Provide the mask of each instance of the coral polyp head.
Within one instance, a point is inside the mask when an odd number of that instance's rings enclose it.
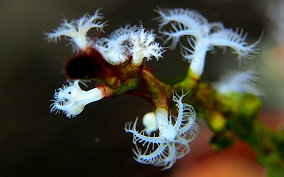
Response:
[[[47,38],[52,41],[56,41],[61,39],[62,36],[68,37],[71,42],[74,46],[75,50],[76,49],[84,50],[85,48],[90,46],[90,40],[87,36],[88,31],[94,28],[97,30],[102,31],[103,28],[105,24],[105,22],[100,22],[100,20],[104,17],[99,13],[98,9],[92,16],[86,15],[82,16],[81,18],[77,20],[73,20],[69,22],[66,20],[56,29],[51,33],[47,33]]]
[[[246,41],[246,33],[243,32],[243,30],[233,30],[225,28],[222,23],[216,22],[209,23],[206,18],[199,13],[195,11],[187,9],[173,9],[169,10],[158,10],[160,26],[162,33],[167,36],[166,41],[172,40],[172,48],[176,48],[175,47],[182,37],[187,37],[188,44],[183,46],[183,58],[191,63],[190,67],[193,74],[199,77],[202,75],[204,69],[206,53],[211,50],[215,47],[229,47],[238,55],[239,59],[247,58],[251,58],[256,52],[256,47],[259,42],[259,40],[252,44],[248,44]],[[170,30],[162,30],[166,25],[170,25]]]
[[[125,26],[127,27],[122,27],[116,30],[110,34],[109,38],[103,38],[99,39],[96,41],[94,46],[98,49],[109,63],[114,64],[118,64],[122,63],[127,60],[129,55],[129,51],[127,50],[128,46],[129,36],[130,34],[136,27]]]
[[[82,90],[79,85],[79,81],[77,79],[76,81],[70,82],[68,86],[64,86],[56,91],[54,95],[55,100],[53,102],[51,106],[51,112],[56,111],[56,112],[61,111],[66,114],[66,116],[70,118],[74,117],[82,112],[85,106],[86,105],[92,102],[97,101],[103,98],[104,97],[100,89],[96,88],[86,91]]]
[[[150,120],[156,120],[156,125],[158,129],[157,135],[150,136],[146,131],[148,130],[137,131],[136,127],[137,125],[137,119],[133,124],[127,123],[125,127],[125,131],[133,134],[133,143],[136,144],[136,148],[134,151],[135,156],[135,160],[141,163],[146,164],[150,164],[156,166],[160,166],[164,169],[168,169],[172,167],[176,160],[188,154],[190,150],[189,143],[194,140],[199,131],[199,126],[195,122],[196,114],[192,106],[182,102],[182,100],[185,95],[180,96],[176,94],[173,96],[173,100],[176,104],[178,109],[178,116],[176,117],[169,115],[167,110],[163,108],[157,108],[154,116],[150,115]],[[142,148],[137,147],[139,143],[142,144]]]
[[[159,43],[155,42],[155,36],[152,31],[146,31],[144,28],[140,27],[142,28],[138,28],[130,34],[130,49],[132,56],[133,63],[138,65],[142,63],[144,58],[145,58],[148,60],[152,59],[150,58],[153,57],[157,59],[157,60],[162,57],[162,53],[164,52],[163,48],[161,47]]]

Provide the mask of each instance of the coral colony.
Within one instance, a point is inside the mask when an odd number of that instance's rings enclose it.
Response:
[[[188,40],[182,47],[182,57],[190,64],[186,77],[181,81],[172,85],[161,82],[145,67],[145,62],[152,59],[160,60],[167,47],[163,47],[156,41],[157,35],[151,30],[146,29],[141,26],[133,26],[127,25],[116,30],[110,34],[108,38],[91,38],[87,36],[88,31],[92,29],[102,32],[106,22],[102,22],[103,17],[98,9],[92,16],[86,15],[77,20],[71,21],[64,20],[60,26],[51,33],[46,34],[49,40],[56,42],[63,37],[71,42],[74,48],[75,56],[66,61],[65,72],[70,83],[55,91],[54,100],[51,106],[51,112],[63,112],[69,119],[81,113],[86,105],[104,98],[129,93],[143,97],[153,105],[153,111],[144,115],[142,122],[145,128],[144,130],[137,130],[138,119],[125,125],[125,131],[133,135],[133,143],[135,144],[134,155],[135,160],[143,164],[149,164],[167,169],[171,168],[176,161],[188,154],[190,150],[189,143],[195,139],[199,131],[199,127],[196,121],[196,112],[190,104],[200,106],[198,110],[202,111],[203,103],[198,100],[202,91],[206,89],[211,93],[220,97],[233,93],[244,94],[258,94],[259,92],[253,85],[254,72],[249,72],[229,74],[227,78],[211,87],[200,84],[200,78],[204,69],[206,53],[216,47],[229,47],[236,53],[241,60],[252,57],[256,50],[256,43],[250,44],[246,43],[246,36],[242,30],[236,31],[225,28],[222,23],[209,23],[202,15],[195,11],[186,9],[167,9],[158,11],[159,31],[165,38],[166,42],[171,41],[171,49],[175,48],[183,36]],[[80,84],[87,80],[93,80],[97,82],[97,87],[86,91],[81,89]],[[176,117],[171,113],[177,113]],[[176,109],[172,108],[175,103]]]

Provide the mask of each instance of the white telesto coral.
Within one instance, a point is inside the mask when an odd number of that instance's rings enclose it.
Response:
[[[175,101],[178,109],[178,117],[168,115],[168,111],[164,109],[158,108],[155,113],[155,118],[157,122],[158,132],[159,136],[148,136],[147,130],[137,131],[136,127],[137,125],[137,119],[133,124],[129,123],[126,124],[125,131],[133,134],[133,142],[136,146],[136,149],[134,151],[135,156],[135,160],[141,163],[146,164],[150,164],[156,166],[160,166],[164,169],[168,169],[179,159],[188,154],[190,150],[189,143],[194,140],[199,131],[199,126],[195,123],[196,114],[192,106],[182,102],[182,98],[186,95],[179,96],[175,93],[173,96],[173,101]],[[142,149],[138,148],[138,143],[142,144]]]
[[[97,101],[103,98],[103,95],[100,89],[96,88],[86,91],[82,90],[79,85],[79,81],[78,80],[71,82],[70,82],[68,87],[64,85],[61,89],[60,87],[57,92],[55,92],[54,96],[55,100],[52,101],[54,101],[51,105],[51,112],[56,111],[56,112],[60,112],[61,111],[65,113],[67,117],[72,118],[70,117],[74,117],[82,112],[85,106],[86,105],[92,102]]]
[[[231,72],[224,75],[220,82],[214,83],[213,85],[216,90],[222,94],[228,94],[233,92],[240,93],[248,93],[256,95],[258,95],[258,96],[262,94],[260,90],[257,88],[256,88],[255,84],[257,81],[257,77],[255,73],[253,71],[249,70],[250,71],[240,72]]]
[[[90,29],[94,28],[101,31],[105,24],[105,22],[103,22],[97,21],[103,19],[103,16],[99,13],[99,9],[91,16],[85,15],[83,16],[79,19],[74,21],[68,22],[66,20],[61,24],[59,28],[55,29],[53,33],[47,33],[48,40],[55,41],[55,42],[63,36],[68,37],[69,37],[72,44],[76,44],[75,45],[76,50],[78,48],[82,50],[89,46],[90,46],[90,41],[88,37],[87,38],[87,33]]]
[[[170,24],[171,28],[171,31],[160,31],[167,37],[166,41],[172,40],[172,49],[176,46],[182,36],[188,36],[188,44],[190,48],[183,46],[183,57],[189,62],[191,62],[190,69],[191,67],[192,72],[198,76],[202,75],[205,63],[205,58],[207,51],[209,51],[214,47],[229,47],[238,54],[239,58],[248,58],[252,57],[252,54],[256,52],[256,46],[258,43],[258,41],[250,45],[246,41],[246,34],[242,30],[238,30],[234,31],[233,30],[224,28],[223,24],[218,22],[210,23],[202,15],[195,11],[186,9],[174,9],[170,10],[165,10],[167,11],[158,10],[159,15],[160,29],[161,30],[165,25]]]

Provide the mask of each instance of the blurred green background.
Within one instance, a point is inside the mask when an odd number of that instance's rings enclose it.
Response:
[[[152,10],[158,8],[171,8],[180,7],[194,9],[200,12],[210,21],[222,21],[226,27],[231,28],[242,27],[248,34],[250,42],[255,42],[264,31],[260,53],[275,44],[270,36],[270,22],[266,16],[267,1],[253,0],[154,0],[150,1],[110,0],[4,0],[0,0],[0,74],[3,79],[0,85],[0,112],[0,177],[7,177],[106,177],[110,176],[123,177],[137,177],[172,176],[175,166],[170,171],[162,171],[158,168],[139,164],[132,159],[132,136],[123,131],[125,121],[133,121],[137,117],[142,118],[145,113],[152,110],[152,106],[141,98],[125,95],[110,99],[105,99],[87,106],[83,112],[74,119],[68,119],[62,114],[51,114],[49,110],[50,100],[53,99],[54,90],[62,86],[66,81],[63,70],[64,61],[73,54],[70,46],[65,47],[68,42],[62,41],[56,44],[48,43],[43,33],[49,32],[58,27],[64,17],[69,20],[78,18],[87,12],[91,14],[101,7],[108,25],[99,37],[106,37],[111,31],[126,24],[137,25],[141,24],[148,29],[157,29],[157,23],[152,19],[158,15]],[[179,48],[173,51],[167,51],[159,62],[151,61],[147,63],[152,69],[155,75],[165,82],[170,82],[179,78],[186,70],[187,64],[182,61]],[[205,73],[203,77],[204,80],[215,81],[222,73],[239,67],[235,55],[223,54],[221,50],[216,50],[216,54],[208,54]],[[270,93],[271,95],[263,97],[266,109],[281,109],[283,101],[278,92]],[[259,54],[251,65],[261,73],[262,63],[262,58]],[[265,87],[264,91],[279,88],[279,82],[264,82],[260,85],[271,87]],[[192,153],[198,152],[198,149],[192,149]]]

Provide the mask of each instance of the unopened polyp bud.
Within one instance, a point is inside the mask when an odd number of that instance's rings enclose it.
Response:
[[[158,130],[156,119],[155,113],[153,112],[148,112],[150,113],[146,113],[143,118],[143,124],[145,127],[145,131],[147,135],[148,133],[148,135],[152,133],[153,132]]]

